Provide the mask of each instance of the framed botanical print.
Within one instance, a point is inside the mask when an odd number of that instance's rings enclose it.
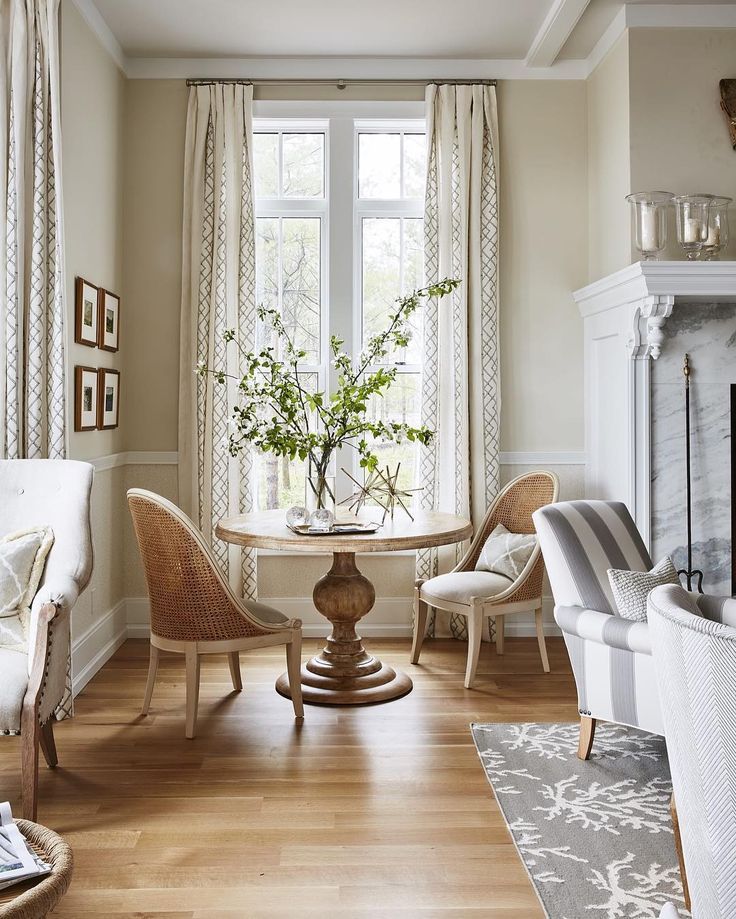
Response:
[[[75,342],[92,347],[96,347],[98,343],[99,309],[98,305],[99,295],[98,288],[83,278],[77,277],[75,281]]]
[[[101,430],[114,428],[118,426],[119,416],[119,388],[120,374],[116,370],[100,368],[98,372],[97,428]]]
[[[119,344],[120,297],[107,290],[99,288],[98,344],[100,349],[114,352],[118,350]]]
[[[97,429],[98,407],[98,371],[94,368],[75,366],[74,430],[78,432]]]

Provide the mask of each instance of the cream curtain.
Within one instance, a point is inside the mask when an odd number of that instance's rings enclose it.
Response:
[[[255,229],[252,180],[252,85],[217,84],[191,87],[188,106],[185,164],[179,426],[179,494],[182,507],[195,519],[235,590],[246,596],[256,597],[256,559],[253,550],[242,551],[215,538],[213,530],[219,518],[249,511],[253,506],[253,458],[247,453],[231,458],[227,444],[230,420],[237,393],[233,380],[226,386],[194,374],[197,363],[204,360],[208,366],[239,376],[237,344],[223,342],[224,330],[236,329],[236,338],[247,347],[255,346],[256,329],[255,274]]]
[[[427,283],[449,276],[463,281],[450,297],[426,305],[423,344],[422,421],[437,433],[429,447],[420,449],[419,481],[422,507],[470,517],[476,526],[499,487],[499,433],[500,411],[497,289],[498,281],[498,208],[497,187],[498,131],[495,87],[484,85],[429,85],[426,93],[428,164],[424,228]],[[417,558],[417,576],[425,579],[452,568],[464,546],[420,551]],[[437,612],[429,621],[429,633],[466,637],[464,618]]]
[[[59,104],[59,0],[0,0],[0,249],[0,456],[7,458],[63,458],[66,454],[63,241]]]

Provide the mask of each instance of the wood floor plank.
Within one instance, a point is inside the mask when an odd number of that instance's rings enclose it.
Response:
[[[468,723],[577,720],[574,684],[562,640],[548,641],[552,673],[542,673],[535,639],[507,639],[504,657],[483,645],[475,690],[463,689],[465,646],[451,641],[426,641],[419,667],[408,665],[409,640],[371,641],[380,658],[411,673],[414,692],[389,704],[347,709],[307,706],[304,724],[295,723],[290,703],[276,694],[272,684],[284,669],[282,649],[264,649],[242,656],[244,692],[233,693],[227,656],[204,658],[197,738],[184,738],[184,659],[163,653],[149,718],[139,716],[148,663],[147,642],[127,641],[76,700],[76,717],[55,730],[61,766],[53,772],[41,766],[39,819],[68,838],[75,851],[75,877],[69,893],[54,914],[57,919],[334,919],[536,919],[543,915],[479,763]],[[19,739],[3,737],[0,741],[0,795],[20,811]],[[303,654],[315,654],[320,643],[308,639]]]

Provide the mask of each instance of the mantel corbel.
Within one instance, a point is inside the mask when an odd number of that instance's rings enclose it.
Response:
[[[660,356],[662,344],[664,340],[663,325],[672,313],[675,300],[674,295],[647,295],[637,304],[633,312],[633,328],[628,343],[629,354],[632,359],[646,359],[651,358],[655,360]]]

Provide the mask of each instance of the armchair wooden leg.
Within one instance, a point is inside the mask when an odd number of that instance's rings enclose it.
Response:
[[[22,724],[21,733],[22,809],[23,818],[30,821],[35,822],[37,818],[38,776],[40,732],[40,726],[36,718],[34,725]]]
[[[550,666],[546,647],[543,624],[543,611],[541,607],[535,610],[535,625],[539,648],[544,672],[550,672]]]
[[[45,724],[41,726],[39,738],[40,746],[47,764],[51,768],[55,768],[58,764],[58,759],[53,732],[53,727],[54,717],[52,716]]]
[[[142,715],[148,715],[157,672],[160,654],[159,648],[153,644],[150,644],[149,668],[142,710]]]
[[[473,603],[473,605],[467,616],[468,634],[468,653],[466,671],[464,686],[468,689],[472,688],[475,678],[478,662],[481,643],[483,623],[482,608],[480,604]]]
[[[300,719],[304,717],[301,680],[301,635],[296,635],[289,644],[286,645],[287,665],[290,692],[294,709],[295,718]]]
[[[680,830],[679,821],[674,794],[672,794],[670,804],[670,810],[673,828],[674,839],[681,877],[684,899],[685,909],[691,911],[691,901],[689,891]]]
[[[241,692],[243,687],[240,666],[239,652],[236,651],[228,653],[229,666],[234,689],[236,692]]]
[[[590,756],[595,734],[596,724],[596,719],[588,716],[581,715],[578,754],[578,758],[582,760],[588,760]]]
[[[186,736],[189,740],[194,738],[196,730],[200,677],[200,658],[195,647],[185,651],[186,666]]]
[[[428,612],[428,606],[426,602],[421,599],[421,581],[415,586],[414,597],[414,617],[413,638],[411,654],[411,664],[417,664],[419,659],[420,654],[425,635]]]
[[[504,654],[504,629],[505,617],[501,615],[495,617],[496,638],[495,642],[496,646],[496,652],[499,656]]]

